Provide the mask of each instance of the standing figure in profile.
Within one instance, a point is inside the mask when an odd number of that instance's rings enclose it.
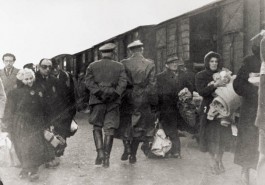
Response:
[[[35,83],[35,76],[33,71],[29,69],[23,69],[18,72],[17,77],[17,88],[10,91],[7,98],[7,102],[5,108],[5,112],[4,116],[3,121],[7,127],[7,129],[11,136],[14,143],[15,149],[18,157],[21,163],[22,170],[19,175],[20,178],[27,178],[31,181],[37,180],[39,178],[38,171],[38,167],[46,162],[45,149],[44,129],[48,128],[44,120],[45,120],[44,111],[45,110],[43,92]]]
[[[244,58],[242,65],[239,70],[236,78],[233,83],[234,90],[238,95],[242,96],[242,103],[240,109],[240,117],[238,126],[238,133],[236,145],[235,155],[234,162],[242,167],[241,175],[241,179],[245,184],[249,184],[249,169],[256,169],[259,154],[258,151],[258,129],[255,125],[255,122],[258,104],[258,87],[251,84],[248,80],[252,73],[259,73],[261,65],[260,54],[260,49],[259,45],[254,43],[252,49],[253,54]]]

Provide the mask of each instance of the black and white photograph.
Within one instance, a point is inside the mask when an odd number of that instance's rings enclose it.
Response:
[[[173,185],[265,185],[265,0],[99,0],[0,0],[0,184],[7,185]]]

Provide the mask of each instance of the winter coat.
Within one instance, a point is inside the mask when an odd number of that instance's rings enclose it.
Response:
[[[11,70],[10,74],[9,75],[6,73],[6,69],[5,68],[1,69],[0,70],[0,77],[2,80],[4,87],[6,95],[8,94],[8,92],[16,87],[16,80],[17,80],[16,76],[19,70],[20,69],[15,68],[14,66]]]
[[[47,144],[44,138],[44,131],[48,126],[45,121],[44,111],[45,107],[43,93],[42,89],[38,88],[35,84],[31,87],[25,86],[11,90],[8,95],[5,110],[3,121],[6,126],[8,131],[10,135],[16,151],[18,157],[22,165],[22,168],[33,168],[38,166],[52,159],[45,153]]]
[[[1,78],[0,79],[0,118],[2,118],[4,114],[4,109],[6,101],[6,95],[3,84]]]
[[[88,66],[85,79],[86,87],[90,90],[90,94],[89,105],[103,104],[104,102],[98,98],[95,94],[99,92],[100,90],[102,93],[101,97],[105,97],[108,96],[108,93],[112,93],[111,94],[115,93],[119,95],[120,96],[111,103],[116,104],[120,104],[121,100],[121,95],[125,89],[127,84],[126,79],[126,75],[124,70],[124,66],[120,63],[107,58],[106,58],[101,59],[101,60],[93,62]]]
[[[121,123],[118,131],[117,132],[118,137],[121,138],[131,139],[133,137],[137,137],[140,139],[144,139],[145,136],[153,136],[155,118],[151,111],[151,105],[157,105],[156,85],[155,66],[153,61],[146,59],[139,53],[135,53],[129,58],[121,61],[125,68],[128,84],[122,100],[121,111]]]
[[[240,117],[238,125],[238,132],[236,148],[235,155],[235,163],[240,165],[244,167],[250,168],[250,167],[255,169],[257,164],[258,158],[258,129],[254,126],[255,122],[258,104],[258,89],[259,88],[248,82],[249,74],[252,73],[260,73],[261,62],[259,58],[253,55],[247,57],[243,59],[243,64],[239,70],[236,78],[233,83],[234,90],[238,95],[242,96],[242,103],[240,109]]]
[[[57,106],[59,110],[58,109],[58,114],[55,120],[54,121],[55,130],[58,134],[64,138],[69,137],[73,134],[70,130],[71,124],[72,121],[76,113],[75,96],[75,88],[73,79],[72,75],[65,71],[59,69],[59,73],[57,77],[58,81],[57,91],[58,91],[59,106]]]
[[[188,88],[190,92],[193,92],[194,87],[187,77],[185,73],[185,72],[180,71],[175,74],[171,71],[169,70],[165,70],[157,75],[157,82],[158,104],[158,110],[160,114],[159,119],[163,126],[165,124],[171,124],[170,128],[176,131],[177,130],[177,126],[180,127],[184,127],[186,124],[182,118],[181,117],[178,108],[178,94],[182,89],[186,87]]]

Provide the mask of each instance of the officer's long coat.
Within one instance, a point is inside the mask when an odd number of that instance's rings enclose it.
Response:
[[[132,137],[136,137],[144,139],[144,136],[152,136],[153,132],[155,118],[151,111],[151,105],[157,105],[156,86],[155,65],[153,61],[146,59],[139,53],[135,53],[129,58],[121,61],[124,65],[127,76],[128,85],[125,93],[123,97],[121,108],[121,123],[117,135],[118,138],[127,139],[131,139]]]
[[[86,75],[85,79],[86,87],[90,90],[90,94],[89,104],[93,110],[94,105],[95,106],[101,104],[106,104],[101,100],[96,97],[95,94],[100,91],[103,93],[102,96],[107,96],[108,93],[113,92],[117,93],[119,96],[117,99],[112,102],[107,103],[108,108],[109,107],[114,107],[112,108],[119,106],[121,102],[121,96],[127,85],[126,76],[125,72],[124,67],[121,63],[115,61],[108,58],[104,58],[102,59],[94,62],[89,65],[86,71]],[[119,125],[119,117],[117,117],[115,122],[113,123],[112,127],[117,128]],[[93,124],[98,124],[96,123],[90,123]]]
[[[7,74],[5,68],[1,69],[0,70],[0,77],[2,80],[4,87],[6,95],[8,95],[8,92],[16,87],[16,80],[17,80],[16,76],[19,70],[20,69],[18,69],[14,67],[11,70],[10,74]]]

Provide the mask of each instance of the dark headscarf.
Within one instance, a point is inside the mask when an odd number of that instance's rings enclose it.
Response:
[[[215,52],[211,51],[207,53],[204,58],[204,63],[205,67],[207,70],[211,70],[209,66],[209,62],[212,57],[214,57],[218,59],[218,67],[217,71],[218,70],[222,69],[223,65],[222,58],[221,60],[221,55]]]

